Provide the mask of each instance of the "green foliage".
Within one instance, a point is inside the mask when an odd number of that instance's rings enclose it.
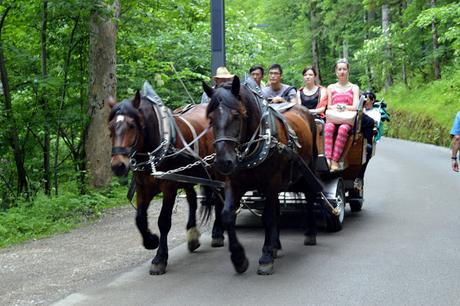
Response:
[[[439,42],[444,43],[449,43],[449,46],[452,50],[454,55],[456,56],[460,55],[460,3],[455,2],[439,7],[426,9],[419,14],[409,29],[413,29],[414,27],[425,28],[431,27],[433,20],[438,26],[438,32],[440,33]]]
[[[32,202],[23,200],[17,201],[16,206],[0,213],[0,248],[26,240],[43,238],[58,233],[66,232],[85,222],[101,216],[103,209],[120,205],[126,203],[126,186],[121,186],[115,182],[108,190],[90,191],[87,195],[83,195],[70,191],[62,192],[59,196],[50,198],[42,194],[37,195]]]
[[[388,109],[391,116],[391,121],[388,125],[388,131],[387,136],[399,138],[445,146],[450,146],[450,140],[449,132],[452,126],[453,120],[456,114],[460,109],[460,102],[458,98],[460,94],[460,71],[452,69],[452,71],[446,71],[446,75],[445,79],[422,85],[421,83],[417,88],[409,89],[400,84],[392,87],[388,92],[379,94],[388,102]]]

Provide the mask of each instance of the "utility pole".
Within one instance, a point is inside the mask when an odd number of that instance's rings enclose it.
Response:
[[[225,66],[226,59],[225,52],[225,19],[224,0],[211,0],[211,52],[212,50],[211,69],[212,67],[211,75],[214,75],[218,67]]]

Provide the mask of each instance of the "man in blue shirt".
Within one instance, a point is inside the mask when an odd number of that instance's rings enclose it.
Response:
[[[458,161],[458,154],[460,147],[460,112],[458,112],[454,121],[453,126],[450,132],[452,139],[451,148],[452,146],[452,158],[451,156],[452,162],[452,170],[456,172],[459,172]]]

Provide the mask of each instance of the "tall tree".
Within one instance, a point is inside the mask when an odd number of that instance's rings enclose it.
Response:
[[[41,46],[41,67],[42,79],[44,83],[44,86],[42,86],[41,99],[41,103],[43,110],[44,114],[44,118],[50,118],[49,106],[46,87],[47,87],[47,79],[48,75],[47,66],[47,34],[48,12],[48,0],[44,0],[43,3],[42,20],[42,24],[40,36]],[[50,123],[49,119],[44,121],[44,126],[43,153],[43,174],[44,190],[46,195],[51,195],[51,186],[50,163]]]
[[[390,42],[390,8],[388,4],[384,3],[382,6],[382,28],[383,34],[385,41],[385,55],[386,69],[385,74],[386,72],[385,83],[385,89],[388,89],[393,83],[393,78],[390,64],[392,59],[391,49]]]
[[[438,43],[438,35],[437,26],[435,21],[433,17],[431,27],[432,25],[432,38],[433,58],[433,63],[434,75],[435,79],[440,79],[441,77],[441,69],[438,51],[439,48]],[[430,2],[431,8],[436,8],[436,0],[431,0]]]
[[[111,180],[110,164],[111,145],[107,126],[107,121],[109,109],[105,104],[106,99],[110,96],[116,97],[116,52],[117,20],[120,10],[120,5],[118,0],[116,0],[109,4],[107,1],[97,0],[91,16],[90,27],[90,61],[89,65],[90,73],[89,104],[89,113],[91,120],[88,129],[85,146],[87,159],[87,168],[89,172],[91,186],[98,187],[106,186]]]
[[[17,190],[19,194],[24,193],[27,195],[28,189],[28,185],[25,166],[24,168],[24,153],[19,142],[19,136],[16,127],[16,122],[13,112],[11,95],[9,81],[6,66],[6,62],[2,37],[2,32],[7,15],[11,9],[9,5],[2,14],[0,21],[0,71],[4,100],[4,110],[6,119],[10,145],[12,148],[16,166],[18,180],[17,183]]]
[[[314,1],[310,1],[309,14],[310,23],[311,41],[311,45],[312,63],[313,67],[317,70],[318,81],[321,83],[322,80],[321,75],[319,60],[318,47],[318,31],[316,30],[318,26],[316,18],[316,6]]]

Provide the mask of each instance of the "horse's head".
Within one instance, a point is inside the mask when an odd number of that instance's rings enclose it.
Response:
[[[215,139],[214,143],[216,154],[215,164],[218,171],[225,175],[230,175],[235,171],[237,162],[237,154],[238,146],[244,141],[246,122],[246,109],[241,100],[240,89],[240,80],[236,75],[231,83],[227,83],[216,89],[211,88],[207,84],[203,83],[203,88],[206,93],[211,99],[207,109],[207,116],[213,129]]]
[[[144,127],[144,120],[142,114],[139,110],[141,99],[139,91],[137,91],[133,99],[124,100],[117,104],[113,99],[109,99],[109,106],[112,108],[109,116],[109,127],[112,144],[112,153],[111,166],[113,173],[117,176],[123,176],[127,175],[129,168],[130,157],[142,143],[142,131]]]

